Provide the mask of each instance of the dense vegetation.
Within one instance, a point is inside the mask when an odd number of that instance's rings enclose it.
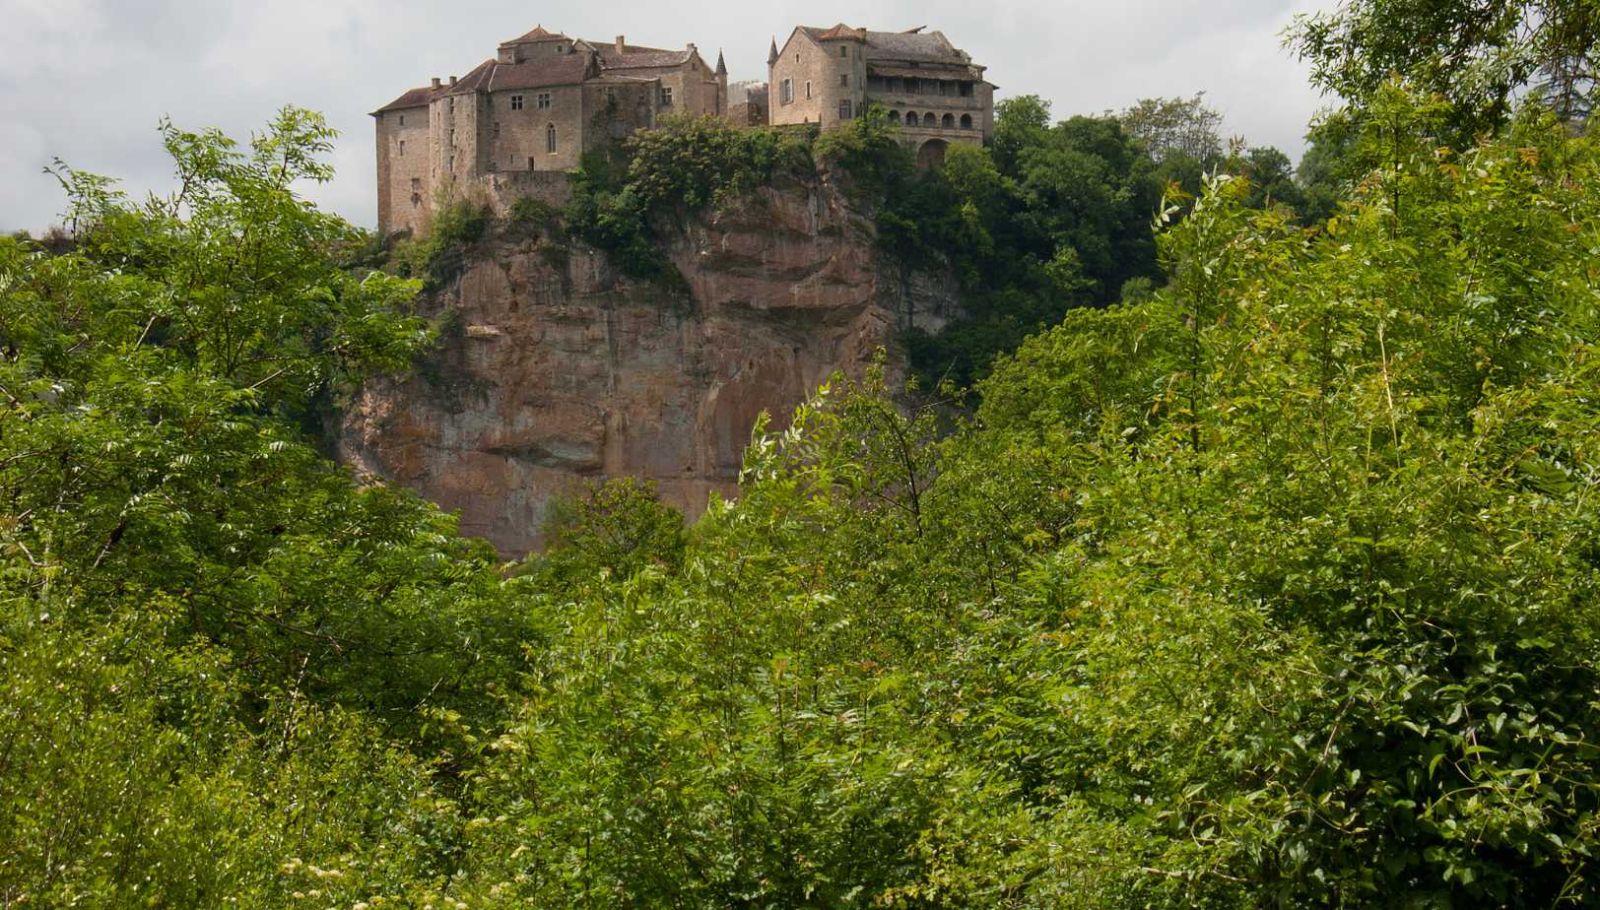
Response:
[[[214,133],[165,132],[181,190],[134,204],[101,179],[62,168],[75,228],[64,250],[0,238],[0,906],[741,907],[1557,906],[1600,903],[1600,615],[1600,350],[1600,149],[1535,102],[1480,141],[1460,144],[1455,105],[1390,82],[1364,93],[1335,157],[1351,186],[1324,226],[1310,231],[1243,178],[1206,177],[1196,198],[1170,195],[1154,248],[1165,283],[1111,307],[1079,307],[996,363],[969,419],[898,411],[879,374],[830,383],[779,433],[757,427],[738,498],[687,529],[641,485],[617,481],[562,512],[550,552],[504,567],[436,510],[396,489],[357,486],[314,449],[319,416],[365,374],[398,368],[429,344],[432,328],[407,312],[413,283],[348,266],[365,253],[357,232],[294,197],[296,180],[325,178],[326,127],[292,110],[245,149]],[[919,193],[966,192],[1027,178],[1036,194],[1089,143],[1113,159],[1127,139],[1106,121],[1059,123],[1011,111],[991,151],[958,156]],[[1059,239],[1039,271],[1095,276],[1081,215],[1059,198],[1041,232]],[[883,185],[870,124],[817,150]],[[919,218],[894,243],[932,243],[942,228]],[[729,178],[685,173],[683,187],[714,194]]]

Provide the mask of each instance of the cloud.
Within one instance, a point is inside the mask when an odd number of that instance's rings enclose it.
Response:
[[[1141,97],[1187,95],[1199,90],[1228,115],[1227,130],[1298,155],[1306,122],[1320,104],[1301,67],[1279,46],[1279,32],[1311,0],[1152,0],[1040,2],[1033,0],[843,0],[839,2],[707,3],[688,16],[682,6],[623,1],[601,4],[565,0],[529,7],[490,0],[75,0],[0,0],[0,138],[0,230],[43,228],[63,208],[58,187],[40,170],[56,155],[83,169],[116,176],[135,194],[169,186],[169,168],[154,128],[165,114],[191,129],[215,125],[242,139],[287,103],[321,110],[343,134],[333,157],[340,177],[307,193],[321,205],[369,227],[375,220],[371,110],[431,77],[461,74],[492,54],[497,43],[538,23],[596,41],[624,33],[633,41],[673,47],[692,41],[709,54],[723,49],[734,80],[763,78],[769,37],[783,39],[794,25],[848,23],[892,30],[923,25],[941,30],[988,67],[1003,96],[1035,93],[1052,101],[1058,116],[1123,108]]]

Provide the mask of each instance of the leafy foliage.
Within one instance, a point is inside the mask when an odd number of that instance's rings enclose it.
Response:
[[[1586,906],[1600,902],[1600,620],[1600,529],[1592,506],[1600,480],[1600,149],[1533,105],[1495,141],[1453,150],[1449,107],[1391,84],[1366,99],[1340,150],[1348,192],[1317,231],[1251,199],[1270,181],[1210,175],[1196,198],[1166,197],[1157,249],[1165,287],[1140,274],[1115,285],[1123,303],[1077,308],[997,362],[969,419],[897,407],[882,366],[828,383],[783,426],[757,426],[734,503],[715,498],[692,528],[629,480],[596,487],[556,518],[552,548],[508,572],[435,509],[384,486],[361,486],[319,456],[305,428],[309,401],[408,360],[431,334],[406,306],[413,283],[341,268],[362,238],[294,197],[276,162],[313,176],[321,126],[291,110],[245,154],[216,134],[170,134],[186,202],[126,203],[106,180],[61,168],[79,220],[74,244],[50,253],[22,237],[0,242],[0,902],[21,906],[800,907]],[[1113,121],[1050,122],[1044,106],[1024,100],[1008,111],[991,152],[959,151],[894,206],[962,199],[959,229],[995,245],[961,262],[979,276],[1031,237],[1029,280],[1061,293],[1102,282],[1078,199],[1148,161]],[[726,171],[689,172],[669,190],[634,186],[635,198],[728,186]],[[911,252],[957,227],[921,220],[885,234]],[[828,153],[871,156],[872,123]],[[1263,153],[1248,164],[1281,178],[1285,162]]]
[[[1445,98],[1451,105],[1452,144],[1462,146],[1507,122],[1518,91],[1531,86],[1559,117],[1572,125],[1585,122],[1593,106],[1600,58],[1595,47],[1600,37],[1600,11],[1588,0],[1354,0],[1327,12],[1299,16],[1289,38],[1300,58],[1310,61],[1315,83],[1350,100],[1361,101],[1399,73],[1419,90]]]
[[[568,228],[575,235],[611,253],[624,273],[640,278],[671,281],[675,272],[658,248],[653,221],[696,212],[740,196],[784,174],[792,176],[810,168],[807,146],[797,136],[777,130],[740,130],[716,118],[681,116],[664,118],[659,128],[637,132],[627,141],[620,162],[605,153],[588,154],[574,180],[575,196],[566,213]]]

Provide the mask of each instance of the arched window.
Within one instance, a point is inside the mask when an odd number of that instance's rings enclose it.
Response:
[[[547,124],[546,134],[547,153],[555,153],[557,150],[557,133],[556,128],[553,124]]]
[[[926,128],[932,128],[937,126],[938,120],[936,115],[932,112],[926,112],[923,117],[922,125]]]
[[[973,121],[970,114],[963,114],[960,121],[960,127],[964,130],[971,130],[973,127]]]
[[[947,113],[943,115],[941,126],[946,129],[952,129],[955,125],[955,120],[953,114]]]
[[[897,110],[891,110],[888,115],[890,122],[899,124],[901,121],[901,113]]]

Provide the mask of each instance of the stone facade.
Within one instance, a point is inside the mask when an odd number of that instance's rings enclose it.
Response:
[[[826,131],[859,116],[870,103],[882,106],[893,121],[901,124],[904,140],[916,149],[921,164],[938,164],[950,142],[982,144],[992,132],[994,86],[984,78],[984,69],[937,31],[880,32],[839,25],[826,29],[802,26],[795,29],[781,48],[774,42],[769,54],[768,119],[773,124],[816,124]]]
[[[691,42],[682,51],[630,45],[620,36],[610,42],[592,43],[539,28],[499,46],[497,54],[462,77],[411,90],[376,112],[379,230],[386,235],[404,231],[427,232],[437,199],[487,195],[498,209],[507,205],[505,194],[524,184],[548,189],[549,182],[499,179],[512,173],[569,172],[578,166],[584,153],[656,124],[658,117],[681,112],[693,115],[726,116],[728,109],[727,71],[720,57],[715,68],[707,64]]]
[[[769,92],[767,83],[755,81],[733,83],[729,87],[729,96],[728,119],[736,126],[764,126],[769,124],[768,111]]]

